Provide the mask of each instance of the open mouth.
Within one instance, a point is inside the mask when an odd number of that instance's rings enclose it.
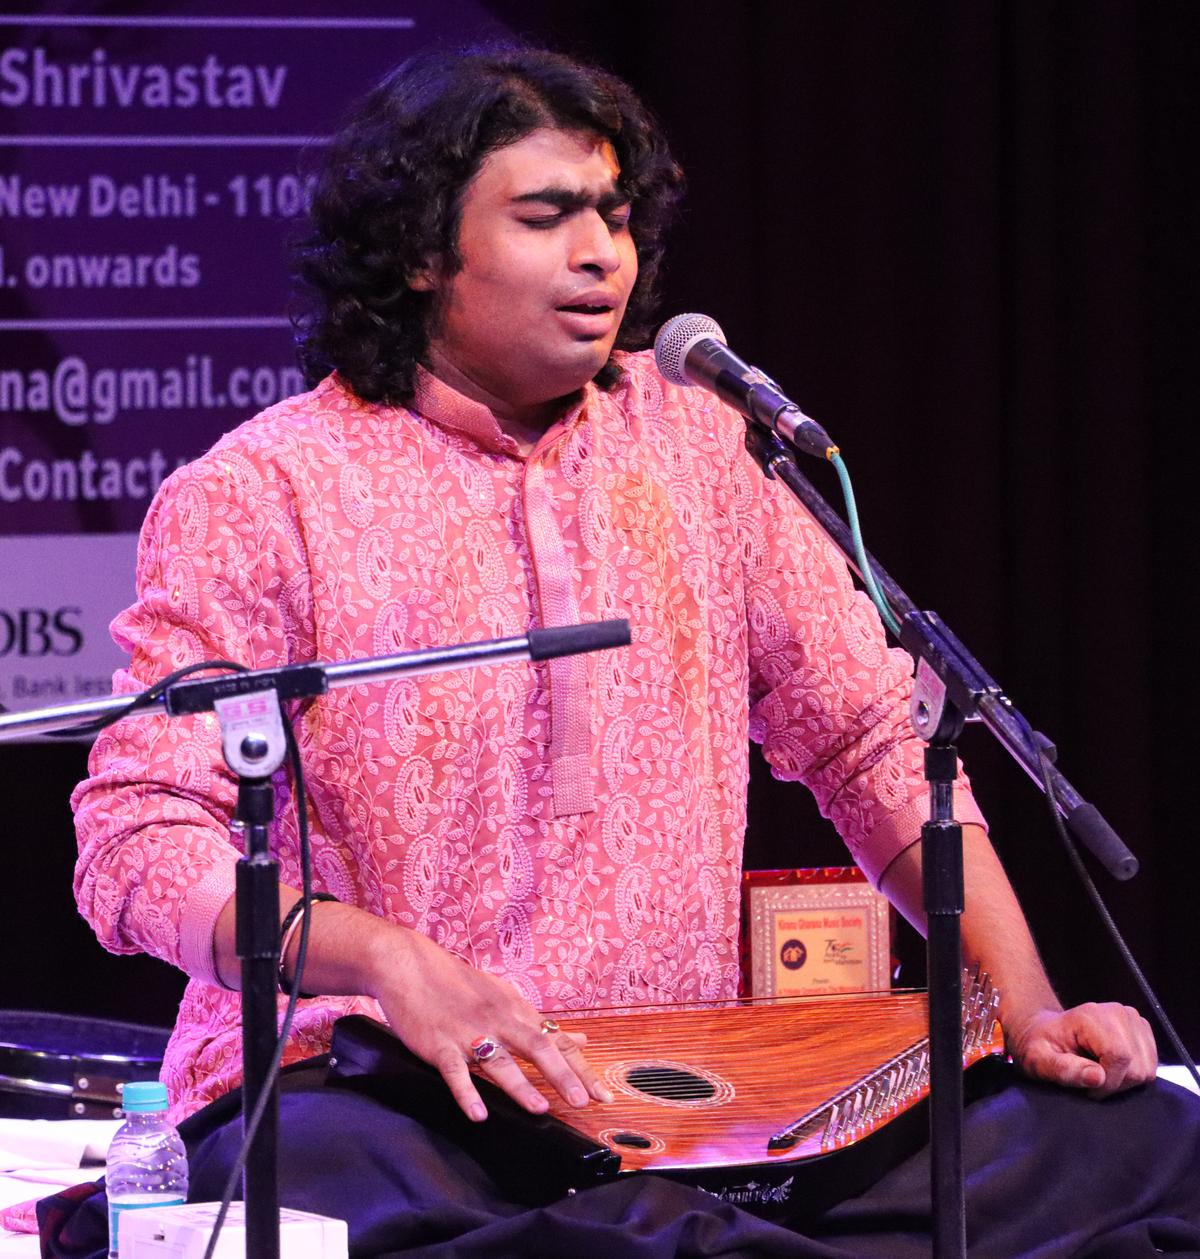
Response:
[[[601,315],[610,313],[613,308],[611,305],[597,304],[575,304],[562,306],[558,308],[562,311],[587,315]]]

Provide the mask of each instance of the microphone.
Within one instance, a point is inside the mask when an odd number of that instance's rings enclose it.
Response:
[[[655,359],[661,374],[672,383],[684,386],[696,385],[709,389],[747,418],[774,432],[802,452],[827,460],[839,450],[822,426],[811,419],[780,390],[779,386],[759,369],[748,364],[728,348],[722,329],[714,320],[702,314],[688,313],[673,317],[662,326],[655,339]]]

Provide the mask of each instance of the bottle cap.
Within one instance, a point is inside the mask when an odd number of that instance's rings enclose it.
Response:
[[[158,1081],[146,1081],[142,1082],[128,1082],[123,1086],[121,1098],[121,1108],[128,1113],[152,1112],[165,1110],[168,1106],[168,1098],[166,1086]]]

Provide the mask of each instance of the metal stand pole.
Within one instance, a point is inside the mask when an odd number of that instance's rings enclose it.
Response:
[[[246,1128],[265,1088],[271,1092],[246,1163],[244,1182],[246,1255],[255,1259],[280,1259],[277,1152],[279,1116],[278,1084],[269,1071],[276,1044],[279,900],[278,864],[269,854],[269,826],[274,814],[274,793],[269,779],[240,779],[237,816],[245,841],[245,856],[239,860],[236,872],[236,939],[241,968],[244,1078],[242,1099],[243,1123]]]
[[[931,789],[931,818],[922,827],[923,890],[926,915],[929,1006],[931,1178],[934,1259],[962,1259],[967,1254],[963,1176],[962,968],[960,922],[964,906],[962,827],[953,819],[952,792],[957,770],[957,752],[949,738],[940,738],[925,748],[925,775]]]
[[[237,805],[230,832],[244,840],[244,855],[238,862],[236,873],[236,948],[241,970],[243,1038],[243,1122],[246,1132],[264,1092],[267,1098],[260,1123],[249,1148],[243,1179],[246,1259],[279,1259],[278,1129],[279,1125],[278,1083],[270,1068],[276,1051],[279,906],[279,868],[268,847],[276,800],[270,777],[285,760],[287,745],[278,693],[270,688],[214,698],[212,706],[220,722],[223,754],[231,770],[238,775]]]

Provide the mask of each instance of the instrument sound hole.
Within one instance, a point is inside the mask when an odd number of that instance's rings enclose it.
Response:
[[[633,1088],[658,1098],[673,1100],[705,1100],[713,1097],[718,1091],[712,1082],[698,1075],[678,1069],[659,1067],[636,1067],[629,1070],[624,1079]]]
[[[651,1139],[635,1132],[622,1131],[614,1134],[611,1138],[612,1143],[639,1149],[651,1149],[654,1143]]]

